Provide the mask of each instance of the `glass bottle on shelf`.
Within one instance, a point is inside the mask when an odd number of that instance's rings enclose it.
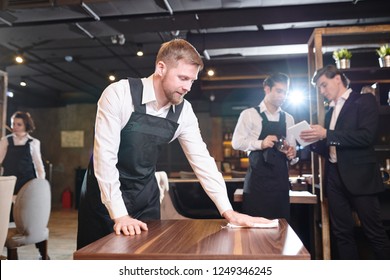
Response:
[[[228,132],[227,131],[224,135],[223,150],[224,158],[231,158],[232,156],[232,151],[231,142],[230,133]]]
[[[388,97],[387,102],[390,107],[390,89],[388,92]]]

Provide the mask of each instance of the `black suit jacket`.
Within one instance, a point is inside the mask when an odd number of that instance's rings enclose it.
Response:
[[[374,145],[379,119],[378,105],[375,98],[372,94],[359,94],[352,91],[341,110],[334,130],[328,130],[332,113],[332,108],[327,113],[325,119],[325,128],[327,128],[327,138],[311,145],[311,149],[321,155],[325,158],[325,186],[326,188],[327,169],[329,163],[329,146],[336,146],[338,167],[340,172],[341,177],[348,190],[354,195],[363,195],[372,194],[384,191],[384,187],[374,149]]]

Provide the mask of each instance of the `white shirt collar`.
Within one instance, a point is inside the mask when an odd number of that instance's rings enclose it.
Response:
[[[264,100],[260,103],[259,108],[260,106],[260,112],[267,112],[271,114],[267,108],[265,104]],[[274,114],[279,113],[281,110],[280,106],[275,112]]]
[[[342,99],[344,103],[347,99],[348,99],[350,94],[352,91],[352,89],[348,88],[350,89],[346,89],[348,90],[342,94],[337,101],[341,99]],[[329,104],[330,107],[334,107],[336,104],[336,102],[332,100]]]
[[[142,80],[143,84],[142,103],[142,104],[146,104],[152,102],[157,102],[153,85],[153,74],[146,78],[143,78]],[[170,108],[171,104],[173,107],[173,112],[175,112],[175,105],[169,103],[163,108]]]
[[[12,135],[14,138],[23,139],[27,139],[25,138],[30,139],[32,139],[32,136],[28,133],[23,137],[22,138],[18,137],[15,133],[12,133]]]

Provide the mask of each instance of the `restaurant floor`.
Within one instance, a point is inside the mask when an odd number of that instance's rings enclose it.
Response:
[[[77,210],[73,209],[53,208],[50,217],[48,226],[49,228],[48,254],[52,260],[69,260],[73,259],[73,253],[76,249],[77,221]],[[38,251],[33,244],[32,245],[28,245],[18,248],[18,255],[20,260],[35,260],[39,259],[39,255]],[[3,247],[2,256],[7,256],[7,249]]]

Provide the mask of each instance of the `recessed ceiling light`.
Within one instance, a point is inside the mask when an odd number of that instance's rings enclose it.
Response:
[[[23,57],[21,55],[17,55],[15,58],[15,61],[20,64],[21,63],[25,62],[24,61]]]
[[[70,62],[74,61],[73,60],[73,57],[69,55],[68,55],[64,57],[65,61]]]
[[[137,44],[137,50],[136,55],[140,57],[144,55],[143,49],[143,45],[141,44]]]

